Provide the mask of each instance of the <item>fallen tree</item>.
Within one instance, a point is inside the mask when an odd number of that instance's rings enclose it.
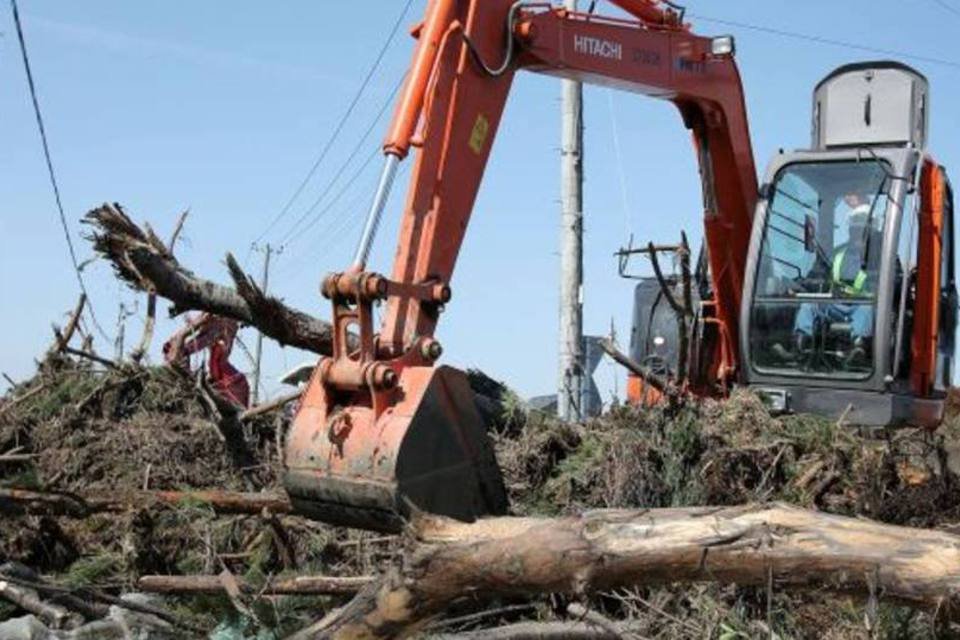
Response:
[[[492,518],[468,524],[430,516],[419,516],[411,526],[421,544],[407,557],[407,561],[362,590],[345,607],[294,637],[298,638],[369,639],[403,637],[417,631],[456,602],[467,598],[486,599],[562,592],[577,597],[627,586],[712,581],[783,588],[811,588],[864,595],[875,604],[880,598],[932,610],[945,617],[955,618],[960,597],[960,537],[946,533],[889,525],[806,510],[779,503],[736,507],[590,511],[576,518]]]
[[[277,298],[266,295],[240,267],[231,253],[226,255],[226,263],[235,287],[229,287],[198,277],[182,266],[166,245],[146,223],[142,229],[132,221],[118,204],[105,204],[88,212],[83,221],[93,228],[90,239],[96,252],[111,263],[117,277],[135,290],[156,294],[172,302],[170,317],[192,310],[209,312],[253,326],[282,345],[289,345],[328,356],[332,351],[332,336],[330,324],[286,305]]]

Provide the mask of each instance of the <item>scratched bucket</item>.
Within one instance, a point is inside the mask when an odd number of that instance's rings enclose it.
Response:
[[[403,370],[391,406],[376,420],[373,409],[350,401],[345,408],[330,406],[333,399],[314,373],[287,439],[285,486],[296,512],[325,523],[388,532],[399,532],[410,515],[417,510],[469,521],[486,514],[504,514],[508,504],[504,485],[486,429],[475,406],[474,395],[464,374],[456,369],[445,367],[409,367]]]

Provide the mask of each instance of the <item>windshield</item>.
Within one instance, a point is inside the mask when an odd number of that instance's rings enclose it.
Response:
[[[782,168],[770,190],[768,210],[761,249],[752,312],[750,345],[752,362],[759,370],[798,375],[818,374],[845,377],[868,377],[873,369],[872,345],[876,298],[889,186],[885,168],[876,160],[862,161],[799,163]]]

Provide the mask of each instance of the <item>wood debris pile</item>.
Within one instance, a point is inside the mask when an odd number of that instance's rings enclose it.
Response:
[[[771,417],[757,397],[742,392],[723,402],[681,402],[659,409],[618,408],[585,424],[569,425],[527,407],[504,386],[476,371],[471,376],[479,410],[488,422],[511,499],[512,517],[466,525],[418,514],[402,537],[329,527],[294,515],[282,491],[280,450],[290,418],[289,404],[244,412],[226,406],[201,376],[150,366],[143,352],[120,363],[99,356],[77,325],[82,299],[29,380],[14,385],[0,402],[0,638],[123,637],[123,627],[149,638],[467,638],[928,638],[956,636],[960,572],[960,421],[955,416],[936,434],[913,430],[867,432],[850,425],[803,416]],[[321,353],[327,325],[262,294],[232,261],[233,289],[202,280],[183,267],[149,228],[140,229],[115,205],[91,212],[95,246],[129,286],[173,300],[175,313],[193,309],[226,314],[287,343],[313,345]]]

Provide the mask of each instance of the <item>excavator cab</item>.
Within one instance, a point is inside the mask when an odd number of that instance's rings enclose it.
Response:
[[[828,75],[814,90],[811,149],[778,153],[770,162],[758,193],[744,276],[739,322],[738,381],[758,391],[776,412],[808,412],[867,426],[909,425],[935,427],[942,421],[946,392],[952,380],[957,317],[957,296],[954,271],[953,194],[946,172],[927,151],[929,92],[927,80],[915,70],[900,63],[880,61],[844,65]],[[676,315],[664,301],[663,285],[650,277],[636,287],[630,358],[641,365],[656,360],[668,377],[681,370],[703,371],[705,363],[696,359],[712,353],[702,347],[691,351],[684,367],[678,361]],[[699,270],[694,289],[700,301],[711,300],[711,273]],[[627,392],[632,403],[645,403],[643,380],[632,375]],[[694,345],[703,339],[705,305],[700,303],[691,330]]]
[[[903,64],[888,62],[872,62],[843,66],[826,77],[814,91],[813,144],[810,150],[779,153],[771,162],[761,186],[751,240],[740,323],[743,377],[779,410],[845,416],[850,423],[868,425],[910,424],[935,426],[941,421],[946,390],[951,383],[956,315],[954,268],[952,192],[944,170],[926,152],[929,109],[928,83],[922,75]]]

